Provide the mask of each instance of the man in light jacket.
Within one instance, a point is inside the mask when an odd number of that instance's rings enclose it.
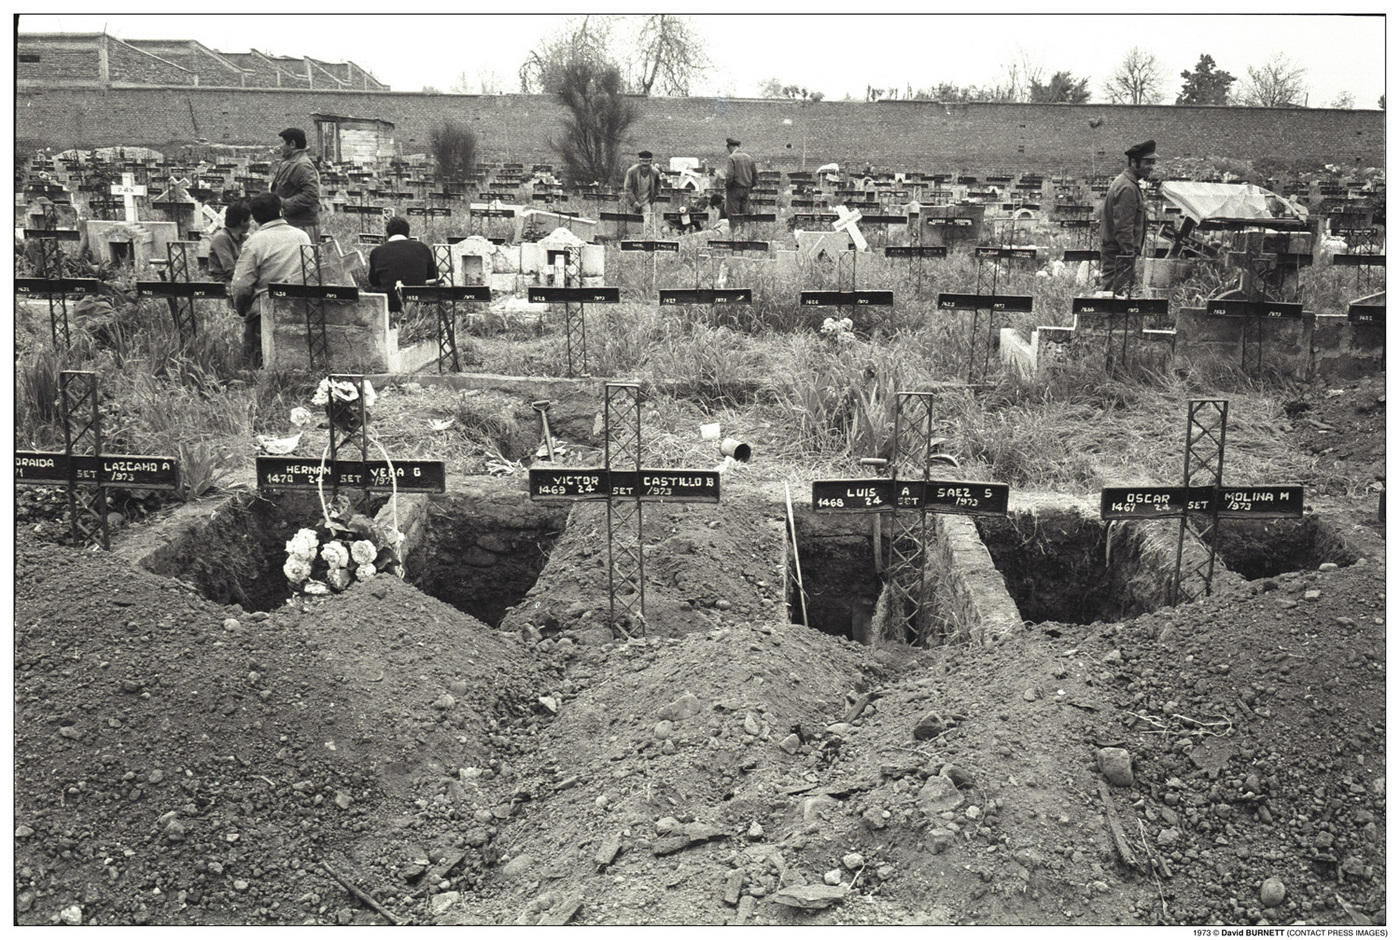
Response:
[[[292,127],[280,131],[282,161],[275,168],[269,189],[281,199],[283,216],[289,224],[306,232],[313,243],[319,241],[319,173],[306,150],[306,138],[303,129]]]

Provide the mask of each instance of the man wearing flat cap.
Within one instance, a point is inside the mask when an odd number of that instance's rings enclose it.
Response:
[[[306,232],[313,245],[319,241],[319,174],[306,149],[306,138],[303,129],[290,127],[278,133],[281,140],[280,154],[282,159],[273,172],[270,190],[280,197],[283,216],[287,223]]]
[[[725,192],[725,211],[727,217],[748,214],[748,209],[749,192],[756,182],[756,171],[754,162],[751,156],[739,149],[740,141],[730,136],[726,141],[728,153],[721,171],[724,178]]]
[[[642,213],[644,220],[643,225],[649,228],[652,221],[652,208],[658,197],[660,186],[660,175],[652,164],[653,154],[649,151],[643,150],[638,153],[638,162],[632,165],[625,174],[622,191],[623,210]]]
[[[1107,191],[1101,213],[1101,276],[1100,289],[1122,295],[1128,292],[1134,278],[1134,266],[1143,244],[1146,231],[1146,205],[1138,182],[1152,177],[1156,161],[1155,141],[1149,140],[1125,150],[1129,165],[1112,183]]]

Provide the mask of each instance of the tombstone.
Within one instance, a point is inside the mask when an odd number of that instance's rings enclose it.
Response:
[[[951,249],[962,246],[971,247],[980,244],[980,238],[986,207],[979,204],[954,204],[950,205],[920,205],[917,222],[919,229],[918,233],[911,233],[919,244],[936,246],[941,245]]]
[[[327,356],[337,371],[376,373],[400,371],[397,329],[390,329],[387,294],[361,293],[356,301],[325,301]],[[308,366],[307,327],[303,301],[264,294],[258,300],[261,319],[263,368],[269,371],[306,371]]]
[[[497,247],[484,237],[474,235],[446,247],[452,257],[452,284],[456,286],[486,285],[496,289],[510,290],[514,275],[507,276],[505,285],[498,285],[496,263]]]
[[[604,246],[585,242],[566,228],[558,228],[539,241],[520,245],[520,273],[534,275],[533,283],[544,286],[561,287],[594,287],[603,285],[604,269]],[[576,249],[580,251],[580,284],[566,284],[565,262],[567,254]]]
[[[522,233],[533,228],[543,227],[551,230],[561,228],[569,230],[586,242],[593,242],[599,225],[598,220],[590,219],[580,216],[569,216],[548,210],[526,209],[517,213],[515,220],[515,241],[520,242]]]
[[[809,231],[795,230],[794,235],[797,243],[796,260],[798,264],[809,264],[823,261],[834,261],[851,248],[850,236],[844,231]]]
[[[166,220],[177,224],[181,239],[194,240],[197,236],[196,222],[198,218],[199,203],[187,192],[188,180],[171,178],[168,187],[151,201],[152,208],[163,215]]]
[[[167,243],[180,240],[177,223],[146,221],[132,223],[123,221],[87,220],[82,226],[88,254],[97,263],[119,266],[131,264],[139,269],[148,266],[152,259],[165,260]]]

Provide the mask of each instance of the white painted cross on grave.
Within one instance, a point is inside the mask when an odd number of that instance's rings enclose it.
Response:
[[[856,224],[862,217],[860,210],[850,210],[843,204],[835,207],[839,217],[832,224],[833,231],[846,231],[856,250],[863,252],[868,250],[868,243]]]
[[[124,173],[122,177],[122,184],[112,184],[110,191],[113,196],[123,196],[125,221],[131,223],[137,223],[136,197],[147,195],[147,186],[135,184],[133,173]]]

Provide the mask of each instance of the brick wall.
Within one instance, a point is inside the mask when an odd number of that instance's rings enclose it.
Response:
[[[110,81],[116,83],[129,83],[179,85],[194,85],[195,73],[108,36],[106,40]]]
[[[134,48],[160,57],[195,73],[201,86],[241,86],[243,72],[196,42],[190,41],[143,41],[130,42]]]
[[[805,136],[808,169],[829,161],[939,171],[1116,172],[1125,146],[1148,137],[1156,138],[1161,156],[1289,157],[1353,165],[1384,166],[1384,112],[1314,109],[1253,109],[1157,106],[978,104],[950,106],[927,102],[823,102],[805,107],[780,100],[638,99],[642,115],[629,134],[628,148],[650,148],[662,156],[697,156],[715,161],[724,154],[723,138],[736,135],[762,165],[794,170],[801,162]],[[313,111],[377,118],[395,123],[395,137],[406,153],[425,151],[429,128],[444,117],[459,120],[478,131],[485,160],[555,161],[547,142],[562,120],[562,110],[545,96],[479,96],[343,91],[51,88],[37,96],[21,85],[16,96],[16,140],[25,143],[97,146],[121,143],[159,147],[188,141],[192,135],[186,98],[198,116],[203,137],[222,143],[262,143],[271,131],[288,125],[309,126]]]
[[[82,81],[91,82],[101,81],[100,67],[99,36],[42,37],[22,34],[17,37],[16,52],[16,78],[19,83],[35,82],[58,83]]]

